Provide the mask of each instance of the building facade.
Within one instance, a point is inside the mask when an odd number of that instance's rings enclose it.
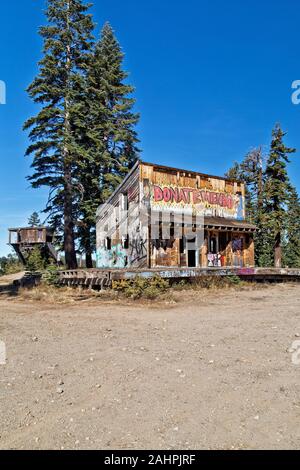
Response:
[[[143,162],[138,162],[107,202],[97,210],[97,267],[110,269],[174,267],[254,267],[254,244],[253,235],[257,228],[245,221],[245,188],[244,183],[214,176]]]

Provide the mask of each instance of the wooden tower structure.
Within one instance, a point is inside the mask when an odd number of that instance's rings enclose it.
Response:
[[[31,251],[35,248],[38,247],[46,254],[56,262],[58,262],[58,254],[53,244],[54,238],[54,230],[48,227],[42,226],[36,227],[14,228],[9,229],[9,245],[14,249],[20,260],[26,266],[26,260]]]

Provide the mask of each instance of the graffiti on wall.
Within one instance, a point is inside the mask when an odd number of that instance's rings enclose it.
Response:
[[[147,241],[141,238],[137,237],[130,242],[130,263],[133,264],[147,258]]]
[[[170,186],[166,185],[164,186],[147,184],[142,186],[143,194],[142,202],[150,200],[151,208],[161,211],[167,211],[171,210],[175,212],[184,210],[188,212],[197,213],[207,216],[214,216],[240,219],[244,219],[244,197],[240,194],[230,194],[223,191],[202,190],[188,187]]]
[[[117,268],[121,269],[139,264],[147,259],[147,251],[148,241],[146,233],[146,230],[141,230],[139,224],[132,229],[128,237],[128,243],[126,246],[127,238],[126,236],[122,241],[113,246],[109,249],[105,246],[105,242],[103,241],[97,250],[97,268]]]
[[[119,243],[116,245],[111,247],[110,251],[103,245],[97,249],[97,268],[118,268],[120,269],[128,267],[128,259],[127,250],[124,249],[121,243]]]
[[[129,238],[129,259],[130,265],[134,265],[135,263],[139,263],[147,259],[147,238],[146,234],[143,234],[141,230],[139,223],[132,232]]]

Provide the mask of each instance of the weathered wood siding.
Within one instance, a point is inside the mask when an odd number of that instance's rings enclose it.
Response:
[[[140,163],[123,182],[104,207],[99,210],[97,217],[97,268],[117,268],[121,269],[155,267],[191,267],[191,260],[194,255],[194,267],[226,266],[249,267],[254,265],[254,252],[253,235],[233,229],[223,229],[222,247],[218,247],[217,259],[212,261],[210,239],[215,234],[219,243],[221,229],[206,229],[202,246],[197,247],[191,255],[192,250],[181,240],[176,231],[179,226],[186,238],[194,226],[195,235],[199,232],[203,233],[203,222],[207,216],[214,219],[242,221],[245,219],[245,188],[243,183],[212,176],[144,163]],[[122,203],[122,195],[127,198],[129,237],[126,239],[122,236],[120,210]],[[140,208],[158,215],[155,223],[146,216],[141,217],[139,212]],[[108,228],[108,222],[112,219],[116,220],[116,227],[112,230]],[[178,223],[182,214],[189,216],[189,222]],[[167,237],[165,231],[169,229],[176,232]],[[177,218],[174,223],[174,213]],[[242,249],[235,248],[240,245]]]
[[[145,236],[145,228],[141,225],[139,217],[140,187],[140,174],[138,166],[125,181],[120,186],[107,203],[98,211],[97,218],[97,250],[96,252],[98,268],[110,268],[143,267],[147,267],[147,248]],[[128,213],[128,217],[126,221],[120,219],[120,205],[122,202],[122,195],[126,197]],[[128,239],[122,236],[122,232],[121,227],[124,222],[128,225],[131,235]],[[116,229],[111,231],[110,226],[112,220],[116,220]],[[105,238],[102,234],[107,232]]]
[[[141,197],[144,201],[148,200],[151,206],[152,210],[163,211],[189,211],[194,214],[198,213],[207,216],[221,217],[240,220],[245,220],[245,189],[244,184],[215,177],[173,169],[168,169],[148,164],[141,164]]]

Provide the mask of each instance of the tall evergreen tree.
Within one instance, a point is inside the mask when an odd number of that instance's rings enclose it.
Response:
[[[76,121],[80,119],[79,111],[84,79],[83,73],[86,69],[91,45],[93,24],[91,16],[87,12],[89,5],[83,4],[82,0],[48,0],[47,13],[48,25],[39,29],[44,42],[44,56],[39,65],[39,73],[28,89],[29,96],[42,107],[37,115],[26,122],[23,128],[31,130],[29,136],[32,142],[25,154],[34,156],[32,167],[34,171],[29,180],[34,188],[45,186],[50,187],[50,195],[46,210],[59,223],[63,218],[64,245],[65,257],[68,268],[72,269],[77,267],[75,244],[74,225],[76,217],[76,206],[79,196],[79,186],[76,178],[78,162],[82,156],[82,149],[74,131]]]
[[[33,212],[33,213],[28,220],[28,225],[31,227],[37,227],[41,225],[41,222],[39,216],[37,212]]]
[[[263,152],[262,147],[258,147],[249,152],[241,165],[242,173],[246,182],[247,188],[246,195],[247,209],[247,213],[249,221],[256,225],[257,229],[258,229],[254,236],[255,246],[255,261],[259,266],[261,255],[265,249],[264,225],[263,220],[264,183],[265,159]]]
[[[284,265],[289,267],[300,268],[300,200],[297,192],[295,187],[291,186],[289,191],[287,209],[285,221],[284,237],[283,246],[283,259]]]
[[[236,162],[226,175],[228,177],[245,181],[246,185],[246,209],[247,219],[258,227],[258,231],[255,235],[255,252],[257,265],[263,267],[275,265],[280,267],[282,260],[282,254],[284,264],[295,268],[299,262],[299,248],[300,244],[299,231],[299,200],[296,190],[290,185],[287,167],[289,160],[289,155],[296,150],[285,147],[283,142],[284,134],[278,124],[273,131],[270,151],[266,164],[261,148],[255,149],[248,154],[240,164]]]
[[[224,175],[229,178],[241,180],[241,181],[245,182],[246,188],[245,187],[246,216],[249,221],[257,224],[259,223],[260,213],[262,209],[263,191],[263,164],[264,158],[262,148],[258,147],[250,151],[245,157],[241,163],[235,162],[232,168]]]
[[[264,262],[269,261],[277,267],[281,267],[282,261],[282,239],[285,225],[286,209],[289,199],[290,182],[287,170],[287,163],[289,163],[289,155],[295,152],[295,149],[286,147],[283,141],[285,134],[278,123],[272,133],[272,139],[270,152],[265,171],[264,198],[264,205],[262,218],[262,222],[265,228],[266,244],[271,247],[271,259],[265,259]]]
[[[87,267],[92,267],[92,252],[95,248],[95,222],[97,207],[108,198],[132,167],[139,155],[137,134],[135,128],[140,116],[132,111],[135,101],[131,96],[134,90],[126,81],[128,75],[123,69],[123,61],[124,55],[110,25],[106,23],[102,31],[100,39],[96,45],[89,64],[85,89],[85,100],[81,114],[86,116],[78,124],[80,128],[78,132],[82,139],[81,144],[86,150],[84,158],[80,161],[78,178],[82,188],[82,192],[79,206],[80,210],[80,217],[79,234],[81,249],[85,252]]]
[[[257,264],[260,264],[261,256],[265,249],[265,243],[264,228],[262,219],[263,211],[264,187],[264,166],[265,158],[263,153],[262,146],[254,149],[248,153],[240,164],[236,162],[232,168],[227,172],[226,176],[235,179],[239,179],[245,182],[246,187],[245,191],[246,217],[248,221],[256,225],[258,229],[257,233],[254,235],[255,245],[255,260]]]

